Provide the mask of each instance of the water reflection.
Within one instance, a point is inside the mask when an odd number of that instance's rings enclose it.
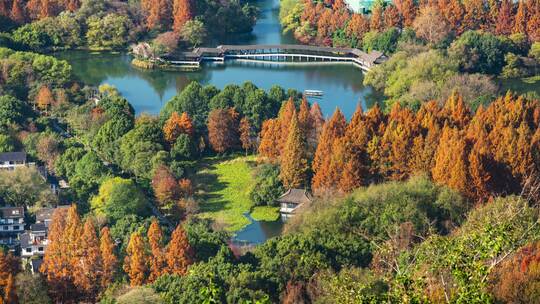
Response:
[[[86,83],[96,85],[107,83],[116,86],[119,90],[132,104],[138,113],[146,112],[157,114],[166,102],[192,81],[198,81],[204,84],[211,84],[221,89],[228,84],[241,84],[249,80],[259,87],[267,90],[276,84],[286,88],[292,88],[302,91],[306,89],[322,90],[326,94],[318,101],[325,116],[331,115],[336,107],[340,107],[347,117],[351,116],[359,101],[366,108],[380,98],[371,88],[362,86],[363,76],[361,70],[350,64],[304,64],[280,65],[266,62],[230,61],[224,64],[205,64],[200,71],[194,72],[147,70],[136,68],[130,65],[131,57],[126,54],[114,54],[108,53],[96,54],[79,51],[72,51],[55,54],[60,58],[68,60],[72,64],[75,75]]]
[[[281,234],[283,228],[283,224],[280,220],[273,222],[259,221],[255,221],[248,213],[244,214],[251,222],[248,226],[236,233],[232,241],[238,245],[255,245],[260,244],[264,242],[268,239],[277,236]]]

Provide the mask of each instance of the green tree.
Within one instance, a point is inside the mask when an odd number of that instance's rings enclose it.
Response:
[[[14,152],[16,148],[15,147],[16,143],[15,142],[11,136],[6,134],[1,134],[0,132],[0,153],[10,152]]]
[[[182,38],[188,42],[194,47],[198,47],[205,42],[207,35],[207,31],[203,22],[199,19],[193,19],[195,20],[190,20],[185,23],[182,28],[180,33]]]
[[[16,98],[9,95],[2,95],[0,98],[0,129],[7,127],[11,125],[21,125],[26,117],[29,117],[30,112],[26,105],[21,101]]]
[[[0,170],[0,197],[5,204],[13,206],[21,206],[35,209],[52,204],[57,202],[57,198],[52,192],[47,182],[42,177],[35,167],[21,167],[14,170]]]
[[[450,56],[458,62],[462,70],[471,73],[478,72],[488,74],[499,74],[504,64],[504,57],[508,50],[508,44],[492,34],[478,31],[468,31],[453,42],[448,51]]]
[[[257,205],[274,205],[277,198],[284,193],[283,185],[279,176],[280,174],[278,165],[268,164],[264,164],[256,168],[254,174],[255,178],[255,182],[253,187],[250,191],[250,199]]]
[[[16,280],[16,290],[18,299],[20,303],[37,304],[46,304],[53,303],[47,293],[47,288],[43,279],[40,274],[31,274],[27,272],[22,272],[17,275]]]
[[[127,17],[111,13],[101,18],[96,16],[91,16],[87,21],[87,25],[88,29],[86,35],[87,42],[90,47],[96,49],[119,49],[125,47],[129,40],[129,30],[132,26],[131,23]]]
[[[114,221],[118,220],[127,215],[138,215],[143,216],[148,214],[148,200],[143,193],[132,180],[115,177],[104,181],[99,188],[99,193],[91,199],[91,207],[97,214],[104,215]]]

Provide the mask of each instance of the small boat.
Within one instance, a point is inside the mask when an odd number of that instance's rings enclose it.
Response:
[[[304,95],[307,96],[323,96],[324,94],[324,92],[319,90],[304,90]]]

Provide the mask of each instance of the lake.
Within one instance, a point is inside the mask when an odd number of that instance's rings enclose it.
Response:
[[[212,63],[204,64],[201,70],[192,72],[149,70],[139,69],[131,66],[131,56],[124,53],[91,53],[83,51],[68,51],[55,54],[57,57],[67,60],[72,66],[75,75],[84,82],[91,85],[109,84],[114,85],[133,106],[137,113],[146,113],[157,114],[167,101],[179,92],[192,81],[198,81],[204,84],[211,84],[221,89],[228,84],[241,84],[249,80],[261,88],[267,90],[274,85],[279,85],[286,89],[291,88],[301,91],[308,90],[320,90],[324,92],[324,97],[309,100],[318,102],[325,116],[330,116],[338,106],[347,117],[351,117],[359,101],[365,109],[382,98],[371,88],[363,85],[363,74],[360,69],[349,63],[290,64],[284,65],[268,62],[254,62],[228,61],[224,64]],[[279,18],[279,0],[262,0],[254,2],[261,9],[261,14],[251,34],[239,35],[232,40],[222,42],[229,44],[286,44],[297,43],[292,36],[282,34]]]

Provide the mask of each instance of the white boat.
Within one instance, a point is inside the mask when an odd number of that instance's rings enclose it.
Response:
[[[324,92],[319,90],[304,90],[304,95],[307,96],[323,96],[324,94]]]

